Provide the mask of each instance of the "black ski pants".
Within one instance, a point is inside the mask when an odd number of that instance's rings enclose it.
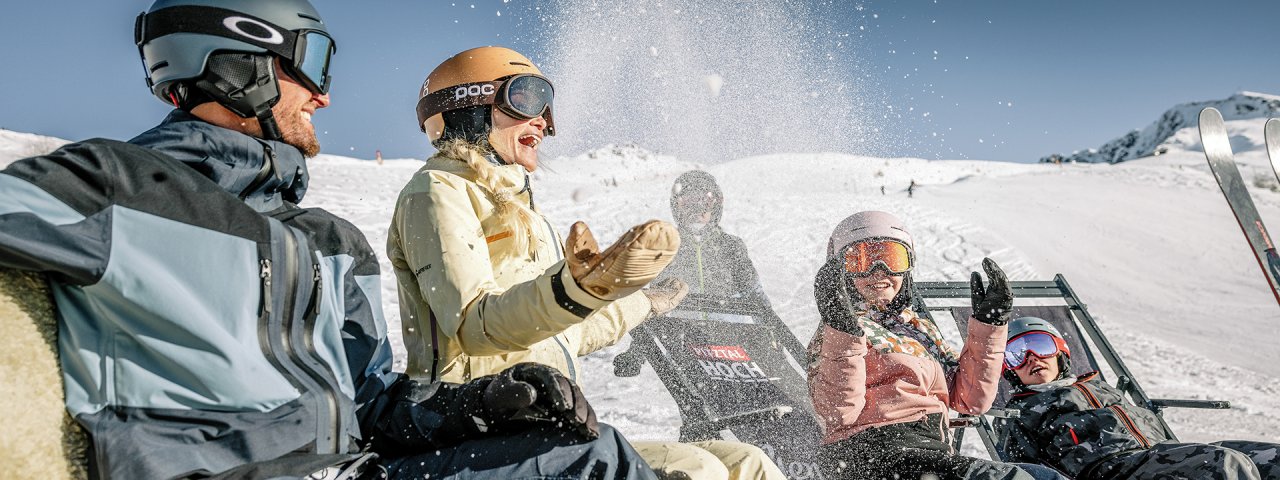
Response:
[[[1188,478],[1212,480],[1241,480],[1280,479],[1280,444],[1245,441],[1225,441],[1208,444],[1194,443],[1162,443],[1145,450],[1141,450],[1111,458],[1090,471],[1089,478],[1104,478],[1157,479]]]
[[[916,422],[903,423],[870,429],[845,440],[823,446],[820,458],[824,475],[829,479],[869,480],[937,478],[941,480],[1033,480],[1037,478],[1015,465],[963,456],[953,453],[949,444],[943,440],[941,425],[943,415],[935,414]]]
[[[383,466],[387,468],[389,479],[580,479],[606,479],[657,480],[655,474],[620,434],[607,425],[600,424],[600,438],[585,442],[575,435],[551,428],[534,428],[517,434],[499,435],[465,442],[459,446],[383,461]]]

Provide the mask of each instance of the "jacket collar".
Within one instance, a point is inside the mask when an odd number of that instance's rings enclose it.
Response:
[[[283,206],[283,202],[299,203],[305,194],[309,177],[305,160],[298,148],[279,142],[265,140],[208,123],[191,114],[181,110],[174,110],[157,126],[130,140],[133,144],[154,149],[186,164],[260,212],[272,211]]]

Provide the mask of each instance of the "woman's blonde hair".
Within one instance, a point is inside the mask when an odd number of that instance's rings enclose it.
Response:
[[[531,207],[523,202],[517,201],[516,196],[523,191],[524,185],[504,187],[500,183],[498,171],[487,155],[494,155],[492,149],[486,145],[478,145],[462,139],[451,139],[440,144],[434,157],[442,157],[465,163],[474,174],[474,180],[488,196],[494,205],[495,215],[512,229],[512,239],[515,243],[510,252],[511,256],[523,251],[532,259],[536,259],[539,241],[534,234],[535,214]]]

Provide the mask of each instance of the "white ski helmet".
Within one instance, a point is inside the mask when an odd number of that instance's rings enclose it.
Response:
[[[899,241],[906,245],[914,254],[914,246],[911,235],[906,229],[902,221],[890,213],[879,211],[864,211],[853,214],[841,221],[834,230],[829,239],[826,258],[828,261],[839,256],[846,247],[860,241],[876,238],[890,239]]]

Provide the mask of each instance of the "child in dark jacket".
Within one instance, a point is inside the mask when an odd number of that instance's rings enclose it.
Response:
[[[1060,332],[1050,322],[1034,317],[1023,317],[1010,323],[1005,354],[1005,376],[1016,389],[1007,406],[1020,411],[1020,417],[1004,420],[997,427],[1004,439],[1006,460],[1049,465],[1076,479],[1107,479],[1116,478],[1149,479],[1186,478],[1209,479],[1280,479],[1280,444],[1244,441],[1229,441],[1210,443],[1174,443],[1162,420],[1155,413],[1126,401],[1122,392],[1108,384],[1095,371],[1074,378],[1070,374],[1070,351]]]

